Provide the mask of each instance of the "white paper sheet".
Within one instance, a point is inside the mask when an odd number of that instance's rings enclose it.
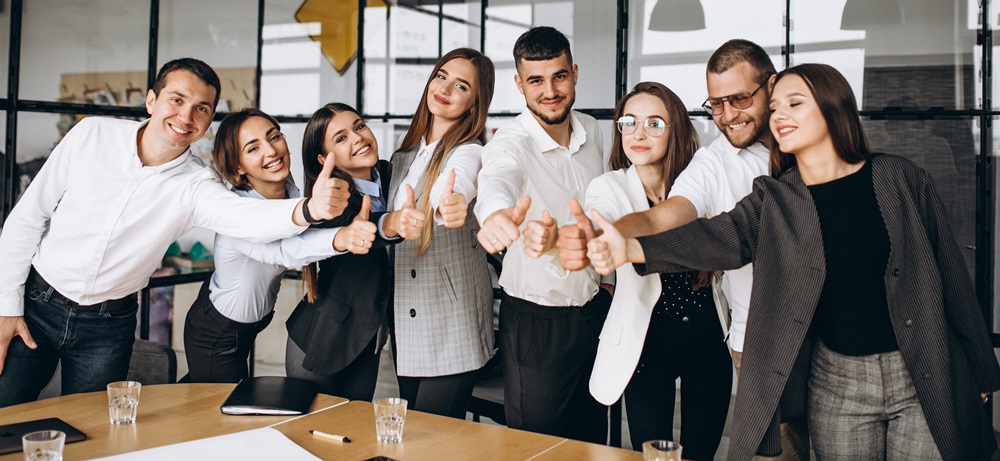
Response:
[[[210,459],[217,461],[278,460],[287,461],[316,461],[321,460],[293,442],[276,429],[268,428],[247,431],[160,447],[113,456],[99,459],[110,461],[140,460],[149,461],[165,461]]]

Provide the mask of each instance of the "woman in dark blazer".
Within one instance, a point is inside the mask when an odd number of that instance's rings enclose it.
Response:
[[[411,204],[394,213],[386,213],[386,192],[390,179],[389,164],[379,158],[377,140],[360,115],[348,105],[333,102],[317,110],[310,119],[305,130],[302,153],[306,187],[311,188],[326,162],[335,161],[333,175],[348,182],[351,194],[346,210],[335,220],[319,223],[317,227],[336,227],[347,226],[357,221],[367,221],[370,231],[378,227],[373,241],[364,241],[363,236],[351,237],[353,244],[369,248],[368,254],[348,254],[309,265],[303,271],[306,295],[287,320],[286,375],[316,381],[321,392],[354,400],[371,400],[375,389],[380,351],[384,343],[391,297],[391,267],[385,247],[404,238],[419,238],[423,217]]]
[[[900,459],[986,460],[996,448],[990,418],[983,401],[1000,386],[1000,372],[974,290],[943,208],[927,172],[899,156],[869,154],[851,87],[839,72],[823,64],[803,64],[776,75],[771,101],[771,128],[780,149],[771,153],[777,178],[757,178],[753,192],[728,213],[653,236],[626,240],[600,216],[594,218],[607,232],[589,244],[589,255],[598,272],[608,272],[622,262],[646,263],[644,271],[673,271],[681,268],[730,269],[754,261],[754,279],[743,364],[736,401],[729,460],[747,460],[755,453],[774,455],[779,449],[779,400],[795,396],[807,396],[810,434],[818,460]],[[808,375],[808,381],[788,377]]]

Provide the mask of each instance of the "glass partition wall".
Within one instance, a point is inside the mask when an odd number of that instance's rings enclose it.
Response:
[[[580,72],[575,108],[597,116],[609,141],[614,102],[638,81],[656,80],[672,88],[689,108],[704,143],[718,136],[718,131],[700,105],[706,96],[704,63],[722,42],[740,36],[765,47],[778,69],[805,62],[824,62],[841,69],[855,90],[873,146],[878,149],[907,156],[932,173],[950,214],[979,297],[992,323],[995,317],[995,230],[997,176],[993,162],[999,137],[994,126],[1000,107],[993,97],[1000,83],[993,69],[993,30],[1000,25],[1000,12],[987,0],[828,0],[762,0],[750,3],[721,0],[260,0],[256,1],[132,0],[0,0],[0,67],[10,71],[0,82],[0,160],[0,214],[5,218],[22,190],[64,133],[82,117],[94,115],[145,118],[144,97],[159,65],[175,57],[192,56],[206,61],[218,70],[224,87],[216,120],[230,111],[253,105],[277,116],[285,124],[293,154],[297,155],[305,120],[321,105],[336,100],[354,105],[372,121],[386,159],[408,125],[429,72],[439,56],[456,47],[476,47],[495,60],[497,76],[489,128],[495,129],[525,108],[514,83],[513,43],[522,32],[536,25],[553,25],[569,37]],[[206,157],[211,148],[211,133],[195,148]]]

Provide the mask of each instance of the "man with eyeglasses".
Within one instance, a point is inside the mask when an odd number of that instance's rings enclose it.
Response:
[[[687,223],[699,217],[712,217],[731,210],[739,200],[751,192],[753,179],[768,174],[769,148],[774,142],[768,126],[770,112],[769,106],[768,82],[776,72],[773,63],[763,48],[747,40],[735,39],[725,43],[715,51],[708,62],[706,75],[708,96],[703,105],[723,135],[697,151],[690,163],[670,188],[668,199],[647,211],[625,215],[614,226],[627,237],[652,235]],[[728,339],[737,373],[740,369],[753,274],[752,263],[739,269],[725,271],[717,290],[720,321],[729,332]],[[805,396],[797,396],[782,404],[783,418],[795,420],[781,425],[782,442],[780,460],[809,460],[808,440],[803,421]],[[559,245],[561,261],[566,269],[577,270],[587,265],[584,231],[570,227],[560,229]],[[761,446],[759,453],[773,455],[779,451],[779,447]]]

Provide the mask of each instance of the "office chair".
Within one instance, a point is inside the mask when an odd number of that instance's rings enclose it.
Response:
[[[127,379],[140,382],[145,385],[175,383],[177,379],[177,365],[176,354],[170,346],[151,341],[136,338],[134,345]]]

